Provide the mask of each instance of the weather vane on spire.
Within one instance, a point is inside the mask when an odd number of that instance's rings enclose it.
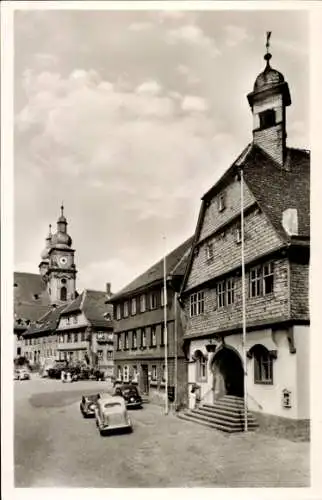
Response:
[[[267,62],[267,66],[269,66],[269,60],[270,60],[272,56],[269,51],[270,45],[270,40],[272,32],[271,31],[267,31],[269,32],[266,32],[266,53],[264,57],[264,58]]]

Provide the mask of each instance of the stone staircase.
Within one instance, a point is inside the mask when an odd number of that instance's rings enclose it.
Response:
[[[196,423],[230,433],[244,431],[244,402],[243,398],[229,395],[225,395],[223,398],[219,399],[213,404],[208,403],[204,403],[197,408],[190,410],[186,410],[178,414],[178,418]],[[248,431],[256,429],[258,425],[253,415],[247,410],[248,424]]]

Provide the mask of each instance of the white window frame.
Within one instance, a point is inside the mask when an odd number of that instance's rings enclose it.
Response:
[[[154,310],[157,309],[157,293],[155,292],[151,292],[149,296],[150,302],[150,310]],[[153,300],[154,299],[156,300]]]
[[[146,311],[146,296],[147,295],[143,294],[140,297],[140,311],[141,313]]]
[[[152,365],[151,372],[151,381],[157,381],[157,367],[156,365]]]
[[[119,320],[121,319],[121,306],[122,305],[118,304],[116,306],[116,319]]]
[[[234,304],[235,302],[235,281],[233,277],[226,279],[226,305],[229,306]]]
[[[123,368],[123,380],[124,382],[128,382],[129,380],[129,367],[128,365],[124,365]]]
[[[131,315],[136,315],[137,311],[137,304],[136,297],[134,298],[132,298],[131,303]]]
[[[156,328],[157,327],[153,326],[151,328],[151,347],[155,347],[157,346],[156,333]]]
[[[129,302],[127,301],[125,301],[123,305],[123,310],[124,318],[127,318],[129,315]]]
[[[204,313],[204,291],[201,291],[190,295],[190,317],[200,315]]]
[[[129,332],[124,332],[124,350],[128,350],[129,348]]]
[[[221,280],[223,281],[219,281],[216,286],[217,292],[217,305],[218,309],[224,308],[226,304],[226,284],[225,280]]]
[[[137,332],[138,331],[134,330],[132,332],[132,349],[137,349]]]
[[[146,330],[147,329],[143,328],[141,330],[141,346],[145,348],[147,347],[147,344],[146,339],[147,341],[146,334]]]

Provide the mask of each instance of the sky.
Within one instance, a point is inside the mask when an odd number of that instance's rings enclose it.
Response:
[[[303,11],[124,11],[31,10],[15,12],[14,32],[14,115],[15,123],[14,146],[14,254],[15,270],[37,273],[50,222],[54,231],[63,201],[78,270],[77,289],[89,288],[103,290],[106,282],[111,282],[114,293],[194,233],[202,196],[231,164],[252,139],[252,116],[246,97],[264,66],[266,31],[271,31],[271,66],[281,71],[289,84],[292,104],[287,110],[288,146],[309,148],[309,54],[308,19]]]

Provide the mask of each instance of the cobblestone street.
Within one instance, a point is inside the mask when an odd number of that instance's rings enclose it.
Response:
[[[80,394],[106,390],[106,383],[80,382],[73,384],[63,384],[57,380],[35,379],[25,382],[15,382],[15,487],[97,487],[101,488],[124,487],[290,487],[309,486],[309,443],[298,443],[266,436],[256,432],[246,434],[228,435],[191,423],[182,421],[172,414],[165,416],[162,407],[149,403],[142,410],[130,411],[134,426],[134,434],[100,437],[93,420],[82,419],[79,409]]]

